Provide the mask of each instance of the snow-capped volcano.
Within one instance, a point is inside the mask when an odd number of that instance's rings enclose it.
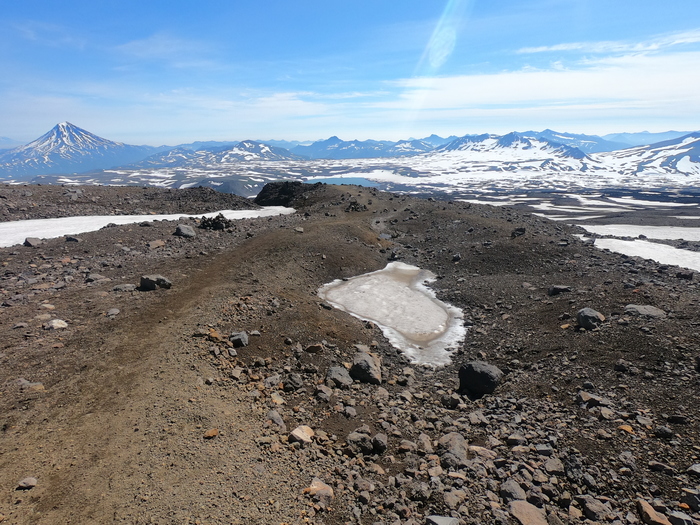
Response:
[[[0,155],[0,173],[19,178],[28,175],[75,172],[106,168],[139,160],[153,153],[157,148],[146,146],[134,146],[112,141],[102,138],[68,122],[64,122],[57,125],[45,134],[29,144],[12,149]]]

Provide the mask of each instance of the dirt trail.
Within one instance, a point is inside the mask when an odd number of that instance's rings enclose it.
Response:
[[[246,330],[263,329],[258,346],[260,355],[272,355],[284,336],[307,341],[320,326],[317,319],[318,301],[312,294],[321,283],[340,272],[350,274],[381,267],[381,257],[368,257],[369,242],[376,238],[366,219],[355,221],[339,220],[321,225],[306,224],[303,235],[287,229],[269,230],[217,255],[199,267],[176,268],[188,277],[176,277],[173,289],[154,292],[159,296],[148,305],[125,316],[108,326],[106,331],[85,329],[67,344],[78,345],[87,358],[80,372],[60,379],[60,392],[47,392],[47,399],[37,403],[24,424],[1,435],[5,452],[9,441],[15,444],[14,452],[2,458],[2,472],[15,474],[5,478],[3,512],[15,523],[198,522],[237,522],[249,515],[255,522],[292,521],[303,513],[294,500],[309,478],[290,478],[284,465],[291,457],[265,463],[254,440],[262,435],[264,420],[239,389],[203,384],[208,377],[220,379],[220,372],[208,366],[191,344],[196,327],[220,320],[222,308],[230,298],[259,294],[284,298],[290,306],[264,326],[238,326]],[[28,493],[11,491],[14,485],[25,474],[41,479],[37,487]],[[205,440],[202,435],[213,427],[220,431],[215,439]],[[177,271],[173,266],[162,273]]]

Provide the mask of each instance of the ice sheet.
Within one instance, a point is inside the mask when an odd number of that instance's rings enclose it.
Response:
[[[120,225],[160,220],[177,220],[183,217],[214,217],[220,213],[230,220],[264,217],[293,213],[295,209],[278,206],[273,206],[255,210],[225,210],[203,214],[189,215],[182,214],[160,215],[135,215],[85,216],[4,222],[0,223],[0,247],[5,247],[23,243],[27,237],[36,237],[45,239],[59,237],[65,235],[74,235],[98,230],[110,223]]]
[[[325,285],[319,289],[319,296],[332,305],[356,317],[376,323],[394,346],[404,352],[414,363],[435,366],[450,364],[449,348],[455,348],[462,342],[466,333],[461,310],[436,299],[435,295],[424,283],[434,280],[434,275],[417,267],[398,262],[391,262],[382,270],[354,277],[345,281],[337,280]]]

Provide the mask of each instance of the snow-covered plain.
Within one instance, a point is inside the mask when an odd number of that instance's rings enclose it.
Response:
[[[23,243],[27,237],[35,237],[45,239],[96,231],[109,224],[123,225],[143,222],[169,220],[177,220],[183,217],[193,218],[206,217],[215,217],[220,213],[231,220],[266,217],[294,213],[295,209],[278,206],[272,206],[254,210],[225,210],[203,214],[193,215],[176,214],[168,215],[120,215],[98,216],[84,216],[4,222],[0,223],[0,247],[6,247]]]
[[[323,286],[318,292],[319,296],[332,305],[358,318],[371,321],[378,325],[392,345],[404,352],[412,362],[432,366],[442,366],[450,363],[449,349],[460,345],[466,334],[461,310],[438,300],[433,292],[424,284],[435,279],[433,274],[417,267],[398,262],[391,262],[384,269],[345,280],[337,280]]]

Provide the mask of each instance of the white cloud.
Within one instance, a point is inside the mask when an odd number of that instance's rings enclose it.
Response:
[[[611,53],[638,53],[658,51],[675,46],[698,43],[700,42],[700,30],[673,33],[659,36],[644,42],[608,41],[588,42],[576,42],[556,44],[549,46],[527,47],[517,50],[517,54],[531,54],[551,52],[576,52],[600,54]]]
[[[611,102],[647,106],[674,101],[675,105],[688,104],[686,111],[700,110],[700,93],[696,87],[700,81],[700,51],[662,55],[633,55],[600,59],[577,69],[563,69],[559,63],[553,69],[510,71],[500,73],[405,79],[396,84],[404,90],[398,99],[377,105],[396,109],[408,108],[457,109],[463,108],[506,107],[513,105],[546,105],[579,103],[585,101],[596,104]]]

